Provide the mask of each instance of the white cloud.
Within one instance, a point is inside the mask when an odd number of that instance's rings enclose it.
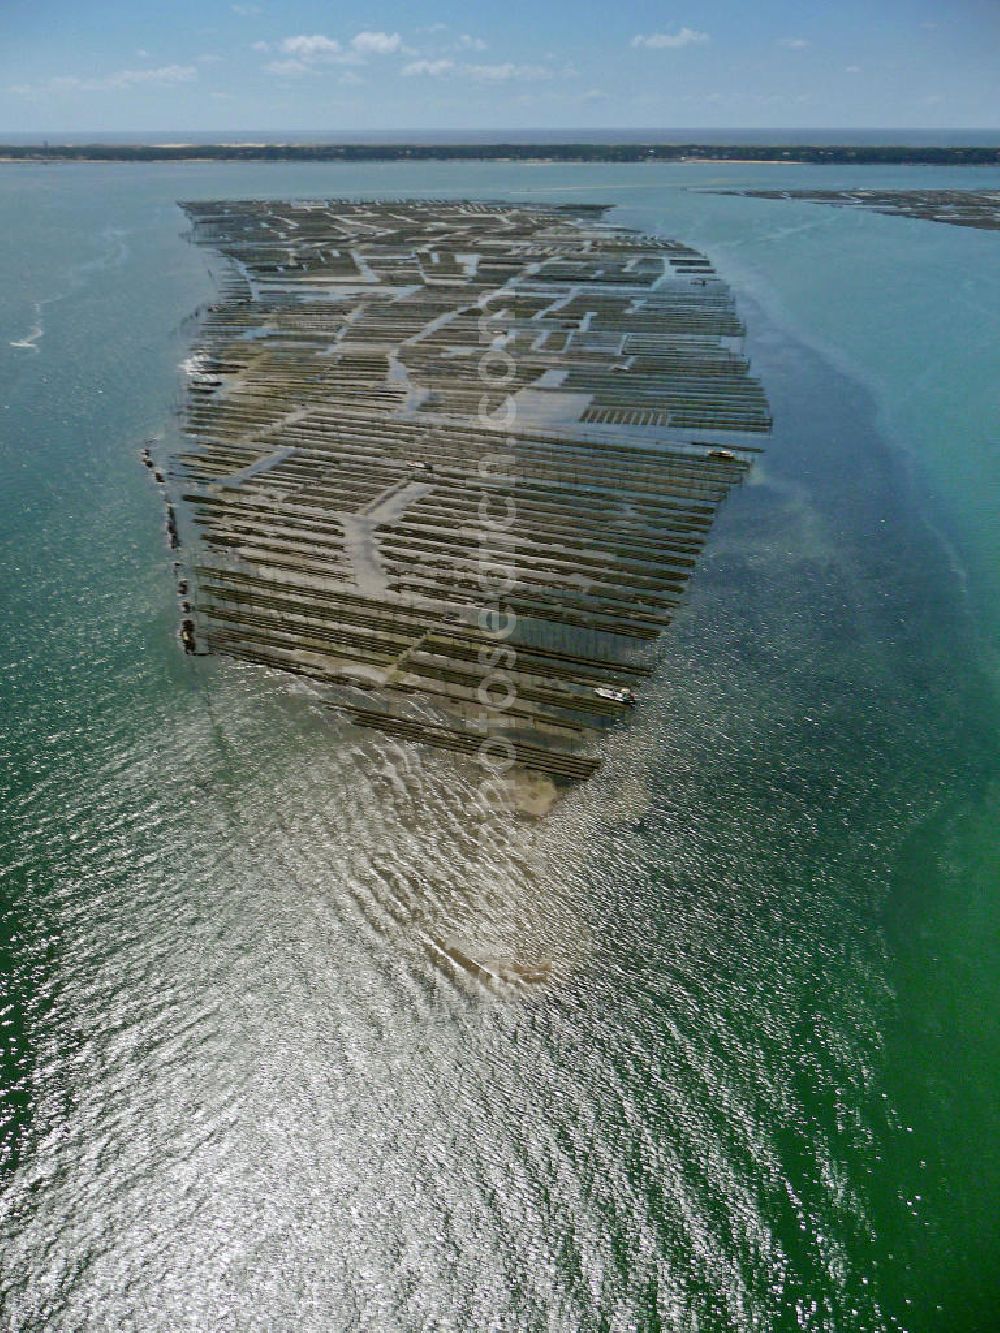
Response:
[[[499,64],[489,64],[467,65],[463,67],[463,73],[476,81],[493,83],[513,81],[545,79],[553,77],[553,73],[548,67],[537,65],[521,65],[508,62]]]
[[[631,40],[631,46],[635,48],[658,49],[673,49],[682,48],[690,45],[707,43],[711,40],[709,34],[684,26],[676,34],[656,33],[645,35],[636,35]]]
[[[150,59],[150,52],[144,48],[140,48],[136,50],[136,56],[141,59]]]
[[[124,69],[100,78],[82,78],[75,76],[56,76],[42,83],[14,85],[8,90],[21,95],[32,95],[40,93],[58,94],[63,93],[112,91],[144,86],[170,86],[193,81],[198,77],[195,65],[170,65],[155,68],[138,70]]]
[[[199,64],[206,65],[221,63],[223,61],[223,57],[217,54],[208,53],[195,56],[195,62]]]
[[[342,74],[338,80],[340,84],[350,86],[360,86],[366,83],[365,79],[352,70],[349,69]]]
[[[436,60],[420,59],[405,65],[402,70],[403,76],[424,76],[439,77],[449,72],[455,68],[453,60],[441,59]]]
[[[778,44],[785,49],[796,50],[802,50],[807,48],[812,44],[806,39],[796,37],[794,38],[786,38],[779,40]]]
[[[390,33],[379,31],[362,31],[352,39],[351,44],[354,50],[362,54],[389,54],[399,51],[403,40],[398,32]]]
[[[487,42],[481,38],[467,34],[462,34],[458,37],[456,45],[460,48],[468,50],[483,51],[487,49]]]
[[[851,74],[858,74],[862,72],[862,67],[855,64],[853,64],[846,67],[844,72]]]
[[[196,79],[198,70],[192,65],[179,65],[175,64],[151,69],[118,71],[102,80],[80,80],[81,87],[91,85],[94,89],[111,88],[123,88],[136,85],[148,84],[167,85],[190,82]]]
[[[242,17],[246,17],[258,14],[262,12],[262,6],[255,4],[232,4],[231,7],[232,12]]]
[[[268,63],[264,68],[267,72],[281,76],[295,76],[317,72],[323,66],[334,65],[363,66],[368,55],[389,53],[402,48],[400,35],[366,31],[356,35],[352,40],[349,48],[345,48],[338,40],[321,34],[287,36],[277,43],[253,42],[253,49],[262,52],[272,51],[283,58]]]
[[[319,34],[310,36],[304,35],[285,37],[280,44],[281,51],[300,60],[327,60],[343,55],[341,44],[336,40]]]
[[[132,84],[155,83],[159,84],[190,83],[192,79],[197,79],[197,69],[191,65],[160,65],[160,69],[121,69],[114,75],[109,75],[105,81],[111,88],[127,88]]]
[[[419,59],[403,66],[401,73],[407,77],[417,76],[440,77],[452,75],[467,78],[475,82],[493,84],[550,80],[558,77],[567,78],[577,77],[578,73],[571,65],[558,70],[543,64],[519,64],[512,62],[489,64],[459,64],[448,58],[433,59]]]
[[[299,60],[294,59],[271,61],[264,66],[266,72],[279,76],[299,76],[312,72],[311,66]]]
[[[280,76],[297,76],[317,72],[320,67],[331,64],[356,65],[364,63],[364,57],[356,50],[345,50],[339,41],[321,34],[305,35],[286,36],[278,44],[270,45],[265,42],[253,43],[253,49],[260,51],[273,51],[283,58],[268,63],[264,67],[267,72]]]

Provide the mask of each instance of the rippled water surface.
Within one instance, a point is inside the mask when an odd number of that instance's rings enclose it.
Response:
[[[260,166],[4,168],[0,184],[0,539],[3,560],[2,729],[3,1196],[1,1301],[10,1329],[741,1330],[991,1329],[1000,1249],[994,1225],[995,1011],[998,547],[994,363],[1000,332],[1000,257],[991,234],[817,207],[697,194],[690,186],[1000,186],[1000,172],[701,166],[633,168],[439,164],[425,168]],[[353,194],[600,200],[624,223],[677,236],[707,250],[737,290],[778,425],[751,483],[729,500],[633,726],[612,740],[604,769],[541,822],[468,819],[472,772],[455,759],[342,728],[304,686],[244,665],[182,656],[161,506],[136,458],[143,437],[169,433],[193,312],[213,291],[205,255],[184,242],[176,198]],[[493,960],[491,981],[447,962],[467,950]],[[541,985],[519,979],[520,964],[548,975]]]

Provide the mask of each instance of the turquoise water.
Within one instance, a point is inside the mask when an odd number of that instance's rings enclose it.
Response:
[[[1000,260],[991,234],[821,207],[699,194],[711,187],[1000,187],[1000,172],[724,167],[439,166],[18,168],[0,173],[0,533],[4,571],[2,697],[4,1081],[3,1307],[10,1328],[676,1329],[975,1330],[993,1327],[1000,1242],[995,1227],[997,820],[998,493],[995,364],[1000,332]],[[463,769],[339,729],[305,688],[243,666],[182,656],[161,505],[136,457],[143,437],[170,433],[192,313],[213,292],[205,255],[183,242],[176,198],[353,194],[604,200],[620,221],[704,247],[737,288],[778,426],[752,483],[729,502],[633,728],[612,742],[603,772],[541,823],[470,829]],[[428,940],[463,937],[554,960],[553,985],[528,997],[447,977],[430,962]]]

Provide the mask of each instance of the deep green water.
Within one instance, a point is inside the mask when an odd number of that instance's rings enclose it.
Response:
[[[699,195],[687,186],[1000,187],[1000,171],[452,166],[272,166],[4,168],[0,182],[0,504],[4,1102],[1,1304],[10,1329],[946,1330],[993,1329],[997,1304],[996,1158],[1000,556],[996,366],[1000,335],[1000,252],[995,234],[814,206]],[[160,503],[136,457],[143,437],[170,432],[192,312],[213,292],[204,254],[184,243],[176,198],[350,194],[606,200],[621,221],[705,247],[737,289],[778,426],[752,483],[732,498],[661,656],[656,686],[599,775],[540,825],[470,829],[465,775],[451,763],[338,729],[305,688],[243,666],[182,656]],[[430,963],[427,939],[461,937],[556,961],[555,984],[530,998],[457,984]]]

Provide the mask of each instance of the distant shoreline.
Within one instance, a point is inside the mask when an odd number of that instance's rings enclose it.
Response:
[[[908,165],[979,166],[1000,165],[1000,146],[801,145],[736,145],[657,143],[452,143],[448,144],[270,143],[238,144],[221,142],[213,144],[171,143],[127,144],[72,144],[42,143],[19,145],[0,143],[0,164],[32,163],[191,162],[210,161],[332,163],[464,161],[563,163],[709,163],[736,165]]]

